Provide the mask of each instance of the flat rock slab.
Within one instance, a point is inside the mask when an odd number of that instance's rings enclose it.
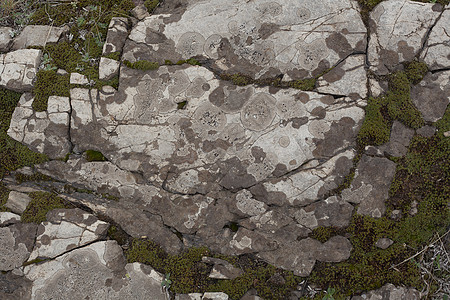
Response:
[[[111,240],[91,244],[85,247],[80,248],[41,264],[28,265],[24,269],[25,277],[32,282],[32,299],[69,299],[145,299],[166,300],[165,295],[161,288],[162,276],[148,266],[139,263],[127,264],[120,247],[116,242]]]
[[[431,70],[435,70],[447,68],[450,64],[450,45],[448,42],[450,35],[448,32],[448,28],[450,27],[450,8],[447,7],[440,17],[436,24],[433,28],[426,42],[425,50],[421,53],[421,57],[426,63]]]
[[[368,60],[372,70],[379,74],[387,74],[394,70],[403,62],[412,60],[419,52],[428,32],[442,12],[442,6],[431,3],[423,3],[406,0],[389,0],[382,2],[371,11],[369,22],[371,33],[368,49]]]
[[[25,210],[31,199],[27,194],[14,191],[11,191],[8,196],[8,199],[6,203],[5,202],[5,207],[9,208],[12,212],[20,214],[22,214]]]
[[[20,222],[21,218],[21,216],[10,212],[0,212],[0,225],[6,225],[8,224]]]
[[[421,299],[421,293],[415,289],[411,288],[401,287],[402,286],[397,287],[392,284],[387,284],[379,289],[375,290],[365,293],[360,296],[355,296],[350,299],[355,300],[361,300],[366,299],[370,300],[375,299],[390,300],[403,299],[407,300],[408,299]]]
[[[0,228],[0,271],[9,271],[22,266],[22,265],[28,258],[33,248],[37,225],[33,224],[24,224],[20,223]]]
[[[341,59],[357,51],[364,51],[366,42],[366,29],[361,19],[357,3],[348,0],[336,2],[331,0],[321,1],[310,0],[301,2],[291,0],[280,2],[259,0],[240,3],[230,0],[209,0],[211,1],[192,2],[176,10],[162,6],[161,14],[148,17],[134,27],[124,48],[123,58],[132,61],[145,59],[162,63],[167,59],[175,63],[180,59],[186,59],[197,56],[203,56],[213,60],[213,66],[219,70],[235,73],[240,72],[256,78],[272,76],[285,73],[294,79],[315,75],[334,65]]]
[[[42,51],[35,49],[24,49],[5,53],[7,54],[0,54],[0,86],[12,90],[21,92],[30,91],[33,86],[33,81],[36,76],[37,70],[40,64]]]
[[[38,227],[36,240],[34,248],[29,258],[29,262],[39,257],[40,258],[53,258],[78,247],[85,245],[105,236],[109,225],[105,222],[99,220],[94,216],[79,209],[58,209],[49,212],[47,215],[47,221],[41,223]]]
[[[25,49],[31,46],[45,47],[46,43],[56,43],[64,32],[68,32],[69,28],[68,26],[60,27],[56,27],[44,25],[30,25],[25,27],[19,35],[14,40],[11,48],[14,50]]]

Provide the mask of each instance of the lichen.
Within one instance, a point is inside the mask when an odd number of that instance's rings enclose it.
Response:
[[[55,196],[57,195],[52,193],[46,192],[33,192],[28,195],[32,199],[23,213],[21,217],[22,222],[27,223],[34,223],[38,224],[42,222],[46,221],[46,213],[54,209],[61,208],[71,208],[71,206],[65,202],[64,202],[62,198]]]

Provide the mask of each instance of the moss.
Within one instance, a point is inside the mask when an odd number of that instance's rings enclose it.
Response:
[[[185,62],[191,65],[195,66],[195,65],[199,66],[202,64],[199,61],[193,58],[190,58],[185,61]]]
[[[183,102],[179,102],[177,105],[177,109],[184,109],[187,103],[187,101],[181,101]]]
[[[126,60],[125,59],[124,64],[129,68],[141,70],[155,70],[159,68],[159,64],[156,62],[152,62],[144,60],[137,61],[132,63],[130,61]]]
[[[146,0],[144,3],[144,4],[147,9],[149,13],[152,13],[156,8],[159,4],[159,0]]]
[[[0,185],[0,212],[10,211],[9,210],[9,209],[4,206],[6,203],[8,199],[9,193],[10,192],[1,182]]]
[[[41,173],[38,172],[32,175],[27,175],[22,173],[18,173],[15,175],[15,179],[18,184],[20,184],[27,181],[53,181],[53,178],[50,177]]]
[[[323,226],[315,228],[309,236],[310,237],[315,239],[323,243],[324,243],[333,236],[337,235],[339,231],[339,228],[333,227],[326,227]]]
[[[46,221],[46,213],[54,209],[63,208],[68,208],[72,207],[65,203],[62,199],[58,197],[54,194],[46,192],[33,192],[29,194],[32,199],[23,213],[21,218],[22,222],[27,223],[40,223]]]
[[[104,55],[104,57],[118,61],[119,61],[121,56],[121,52],[117,51],[115,52],[113,52],[106,55]]]
[[[376,145],[380,145],[385,143],[389,141],[390,133],[391,122],[388,120],[386,120],[381,111],[383,107],[384,103],[384,98],[369,98],[368,103],[365,109],[365,118],[362,125],[357,137],[359,144],[363,146],[371,144]]]
[[[61,75],[57,74],[55,70],[41,70],[37,73],[35,85],[34,84],[33,93],[35,98],[33,102],[32,106],[35,111],[46,111],[48,102],[48,97],[52,95],[70,97],[70,78],[69,74]]]
[[[23,267],[34,264],[39,264],[46,261],[50,260],[50,258],[38,258],[28,261],[24,262],[22,265]]]
[[[93,150],[88,150],[85,152],[86,158],[86,160],[90,162],[97,161],[105,161],[107,160],[101,152]]]
[[[219,77],[223,80],[231,81],[234,85],[243,86],[255,83],[255,79],[254,81],[250,76],[245,75],[241,73],[236,73],[238,74],[223,74]]]
[[[73,72],[78,72],[77,68],[77,64],[82,58],[81,54],[74,48],[74,45],[66,41],[64,41],[57,44],[50,44],[46,46],[45,53],[49,56],[51,60],[57,67],[66,71],[70,73]]]
[[[239,224],[236,222],[230,222],[224,226],[224,228],[228,228],[233,232],[237,232],[239,228]]]
[[[114,225],[111,225],[108,229],[108,237],[114,240],[116,240],[119,245],[123,245],[127,244],[130,238],[128,234],[119,227]]]
[[[315,87],[315,86],[317,79],[315,78],[308,78],[306,79],[298,80],[290,82],[289,85],[290,87],[298,89],[305,91],[312,91]]]
[[[407,77],[412,84],[416,84],[420,82],[428,71],[428,67],[425,62],[413,61],[407,64],[406,65],[406,70],[405,72]]]
[[[166,65],[173,65],[173,62],[170,60],[165,60],[164,63]]]

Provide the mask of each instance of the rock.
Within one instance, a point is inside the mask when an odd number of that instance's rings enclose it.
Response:
[[[29,259],[31,261],[39,257],[52,258],[56,257],[73,249],[90,243],[104,237],[109,226],[106,222],[100,221],[94,216],[79,209],[58,209],[49,212],[47,215],[47,221],[40,224],[38,228],[35,245]]]
[[[375,290],[365,293],[360,296],[354,296],[350,299],[355,300],[364,300],[362,299],[373,300],[377,299],[386,300],[417,300],[421,299],[421,293],[413,288],[397,287],[389,283],[379,289]]]
[[[11,43],[12,39],[13,29],[9,27],[0,27],[0,52],[7,52]]]
[[[68,298],[81,299],[145,299],[166,300],[165,295],[161,288],[162,276],[150,267],[139,263],[131,263],[127,264],[120,247],[114,240],[110,240],[95,243],[69,252],[52,260],[39,264],[28,265],[24,269],[25,277],[33,282],[32,291],[32,299]]]
[[[450,51],[450,46],[448,43],[448,36],[447,38],[448,30],[448,25],[450,22],[450,9],[445,9],[433,28],[432,29],[426,42],[425,47],[422,53],[421,52],[421,57],[425,62],[431,70],[435,70],[448,68],[450,64],[450,57],[447,55]]]
[[[6,273],[0,272],[0,299],[5,300],[18,300],[16,299],[26,300],[31,299],[31,282],[25,278],[21,276],[15,275],[10,272]]]
[[[146,5],[140,4],[142,5],[137,5],[136,7],[132,9],[131,14],[132,12],[133,16],[139,20],[141,20],[145,18],[150,16],[150,14],[145,6]]]
[[[220,279],[234,279],[244,273],[243,272],[242,270],[235,267],[233,265],[226,261],[221,259],[209,257],[202,257],[202,261],[208,264],[212,264],[213,268],[209,276],[208,275],[209,278]]]
[[[33,248],[37,225],[29,223],[26,224],[18,223],[5,227],[0,227],[0,271],[9,271],[22,266],[22,265],[28,258]]]
[[[375,245],[376,245],[376,247],[383,249],[387,249],[388,247],[394,243],[391,239],[387,238],[381,238],[379,239],[378,239]]]
[[[68,26],[60,27],[56,27],[44,25],[27,25],[18,36],[13,40],[12,50],[25,49],[31,46],[40,47],[44,47],[48,43],[57,43],[63,33],[68,32],[69,28]]]
[[[359,162],[355,172],[355,176],[349,188],[342,191],[342,196],[343,200],[353,203],[358,203],[360,204],[357,211],[358,214],[367,215],[377,218],[380,218],[385,212],[386,208],[384,202],[388,197],[388,192],[395,172],[396,164],[386,158],[370,157],[364,154]]]
[[[9,52],[5,54],[0,54],[0,86],[16,91],[21,92],[29,91],[32,89],[34,80],[41,60],[41,50],[33,49],[25,49]]]
[[[128,19],[123,17],[113,17],[109,24],[107,35],[105,43],[103,46],[103,55],[110,54],[116,52],[122,52],[123,47],[126,39],[128,35]]]
[[[70,76],[70,84],[86,85],[89,84],[89,81],[86,76],[78,73],[71,73]]]
[[[347,96],[355,100],[358,99],[366,98],[367,94],[367,76],[365,68],[365,55],[356,55],[354,56],[350,56],[331,70],[319,78],[316,85],[318,92],[336,95]]]
[[[430,138],[431,137],[435,134],[436,130],[437,129],[433,126],[430,126],[426,125],[416,130],[416,133],[424,137]]]
[[[449,137],[450,135],[450,131],[446,131],[445,133],[444,131],[444,136],[447,137]]]
[[[199,293],[192,293],[188,294],[179,294],[175,295],[175,300],[202,300],[202,298],[203,294]]]
[[[205,300],[228,300],[229,298],[230,297],[226,294],[222,292],[206,292],[208,293],[204,293],[202,298],[200,299]]]
[[[309,0],[301,3],[294,1],[279,3],[260,0],[237,4],[231,0],[210,0],[201,3],[193,2],[178,10],[161,7],[158,11],[163,15],[153,15],[144,19],[133,28],[124,49],[124,58],[131,61],[144,60],[155,61],[162,64],[166,58],[176,63],[179,59],[186,59],[197,56],[203,56],[213,60],[213,68],[233,73],[242,73],[257,78],[287,73],[294,80],[320,73],[337,63],[340,59],[358,51],[364,51],[366,40],[366,30],[360,18],[359,9],[355,3],[350,1],[319,1]]]
[[[369,23],[371,35],[368,48],[368,60],[372,70],[377,74],[384,75],[398,68],[402,62],[411,61],[420,51],[424,40],[429,30],[433,25],[441,12],[433,10],[434,4],[430,3],[422,3],[406,0],[389,0],[382,2],[371,11]],[[411,18],[411,16],[417,16],[417,18]]]
[[[51,158],[61,158],[70,152],[71,144],[69,134],[69,114],[71,110],[70,102],[68,97],[50,96],[48,100],[48,107],[46,112],[34,112],[32,105],[34,98],[29,94],[23,94],[12,116],[10,126],[7,132],[10,137],[20,142],[28,145],[33,151],[44,152]]]
[[[5,207],[9,208],[12,212],[19,214],[22,214],[25,210],[31,200],[31,198],[26,194],[14,191],[11,191],[9,194],[8,199],[5,205]]]
[[[258,296],[257,295],[257,291],[255,289],[251,289],[245,293],[244,296],[239,300],[261,300],[263,299]]]
[[[120,65],[120,62],[113,59],[106,58],[101,56],[100,60],[99,69],[99,79],[102,80],[109,80],[113,78],[118,74]]]
[[[414,104],[421,113],[425,121],[434,122],[442,118],[448,105],[450,102],[450,71],[444,71],[442,72],[438,72],[434,74],[428,73],[420,83],[411,88],[411,98]]]
[[[14,223],[20,222],[21,218],[20,215],[15,214],[10,212],[0,212],[0,225],[6,225]]]
[[[411,140],[414,135],[414,130],[404,125],[398,121],[394,121],[392,127],[391,132],[390,139],[388,143],[379,147],[379,150],[388,154],[392,156],[399,157],[403,156],[407,153],[409,144]]]

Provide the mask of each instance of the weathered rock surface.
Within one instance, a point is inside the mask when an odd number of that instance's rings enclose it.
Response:
[[[105,236],[109,225],[103,221],[99,221],[96,217],[79,209],[59,209],[51,211],[47,214],[47,221],[40,224],[38,228],[36,240],[34,248],[28,260],[32,260],[38,258],[53,258],[78,247],[85,245]]]
[[[27,194],[14,191],[11,191],[8,196],[8,200],[5,204],[5,206],[13,212],[18,214],[22,214],[25,210],[31,199]]]
[[[106,57],[101,57],[99,65],[99,79],[102,80],[109,80],[116,76],[119,72],[120,62],[113,59],[105,58]]]
[[[115,17],[111,19],[108,29],[107,37],[105,42],[103,46],[103,55],[107,55],[116,52],[122,52],[123,47],[126,39],[128,35],[128,19],[123,17]]]
[[[5,52],[9,50],[10,45],[12,41],[12,36],[13,29],[9,27],[0,27],[0,52]]]
[[[85,247],[80,248],[41,264],[28,265],[24,269],[25,277],[33,282],[32,291],[32,299],[87,299],[145,299],[166,300],[165,295],[161,288],[162,276],[150,267],[139,263],[127,264],[121,249],[115,241],[104,241],[91,244]]]
[[[174,62],[196,56],[203,56],[213,60],[214,68],[233,73],[240,72],[258,78],[287,73],[291,78],[295,79],[318,74],[337,63],[341,59],[352,53],[364,51],[366,40],[366,30],[359,15],[357,3],[350,1],[305,1],[301,3],[289,0],[282,2],[254,1],[242,3],[231,1],[214,0],[203,2],[192,2],[175,10],[163,5],[159,15],[150,16],[139,23],[132,30],[124,50],[124,58],[132,61],[144,59],[161,63],[168,59]]]
[[[414,130],[404,125],[398,121],[394,121],[392,127],[391,132],[390,139],[388,143],[377,148],[381,151],[393,156],[398,157],[404,156],[407,152],[409,144],[414,134]]]
[[[387,284],[381,288],[364,294],[360,296],[356,296],[352,297],[352,300],[379,300],[377,299],[384,300],[417,300],[421,299],[421,294],[416,289],[412,288],[401,287],[397,287],[391,284]]]
[[[388,197],[388,191],[394,175],[396,166],[395,163],[385,158],[373,157],[363,155],[359,163],[355,172],[355,176],[350,187],[342,191],[342,196],[344,200],[353,203],[358,203],[360,204],[357,211],[360,214],[367,215],[378,218],[382,216],[386,210],[384,202]]]
[[[86,76],[79,73],[71,73],[70,76],[70,84],[86,85],[89,84],[89,81]]]
[[[57,43],[63,33],[69,30],[68,26],[61,27],[57,27],[44,25],[27,25],[22,31],[14,40],[12,46],[12,50],[26,49],[31,46],[35,46],[44,47],[48,43]]]
[[[35,78],[41,59],[42,50],[32,49],[23,49],[5,53],[7,54],[0,54],[0,86],[13,90],[22,92],[31,90],[33,85],[33,81]]]
[[[212,264],[213,265],[213,269],[212,269],[210,274],[209,275],[210,278],[221,279],[233,279],[239,276],[243,273],[243,271],[235,267],[230,263],[224,260],[216,258],[206,257],[202,257],[202,261],[208,264]]]
[[[5,300],[27,300],[31,299],[31,282],[22,276],[15,275],[10,272],[3,274],[3,272],[0,272],[0,299]]]
[[[22,265],[28,258],[33,248],[37,225],[33,224],[25,224],[20,223],[0,228],[0,271],[9,271],[22,266]]]
[[[389,0],[382,2],[371,11],[369,23],[371,34],[368,49],[368,60],[372,70],[379,74],[386,74],[394,70],[399,67],[400,63],[411,60],[418,54],[421,49],[427,33],[441,13],[439,6],[432,3],[423,3],[406,0]]]
[[[14,139],[29,146],[32,150],[45,153],[51,158],[61,158],[70,152],[71,146],[69,135],[69,114],[71,110],[70,102],[68,97],[50,96],[48,100],[48,106],[47,111],[41,112],[35,112],[32,107],[34,99],[30,94],[24,93],[20,99],[19,103],[12,116],[10,126],[7,133]]]
[[[447,41],[450,39],[450,35],[448,31],[450,24],[450,10],[447,5],[447,7],[442,14],[436,24],[433,28],[426,42],[425,48],[420,57],[427,63],[428,67],[432,70],[436,70],[446,68],[450,65],[450,58],[448,54],[450,51],[450,45]]]
[[[19,222],[21,219],[20,215],[15,214],[10,212],[0,212],[0,225],[5,225]]]
[[[393,244],[393,241],[391,239],[387,238],[381,238],[378,240],[377,241],[375,245],[379,248],[383,249],[387,249],[389,246]]]

